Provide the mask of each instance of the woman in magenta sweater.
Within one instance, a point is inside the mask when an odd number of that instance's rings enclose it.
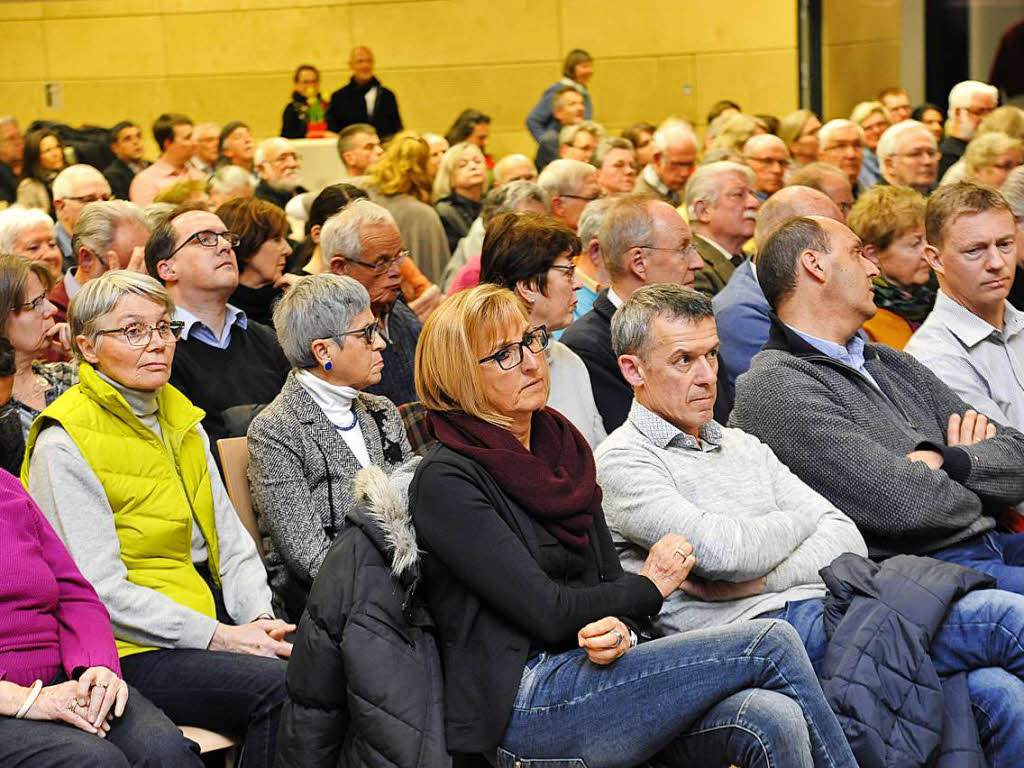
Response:
[[[120,679],[120,666],[107,611],[27,492],[12,475],[0,469],[0,642],[0,765],[38,768],[73,765],[77,768],[122,768],[126,766],[203,766],[193,746],[161,711]]]

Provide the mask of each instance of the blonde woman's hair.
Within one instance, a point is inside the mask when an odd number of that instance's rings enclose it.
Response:
[[[154,199],[154,202],[161,203],[170,203],[176,205],[181,205],[190,201],[193,196],[202,193],[208,193],[208,186],[206,181],[197,179],[189,179],[177,182],[161,190]]]
[[[69,305],[67,315],[70,328],[72,352],[76,361],[80,363],[85,361],[76,338],[81,335],[94,342],[100,329],[100,319],[113,310],[121,299],[129,295],[137,295],[161,305],[169,316],[173,317],[175,306],[172,298],[163,285],[153,277],[127,270],[108,271],[99,277],[85,283],[72,299]]]
[[[463,141],[455,144],[448,149],[443,156],[436,176],[433,182],[432,200],[436,202],[450,195],[453,189],[452,180],[456,172],[458,163],[465,152],[475,150],[482,153],[478,145]],[[486,176],[481,185],[481,192],[485,191],[487,183]]]
[[[421,332],[415,355],[415,384],[418,397],[428,410],[444,412],[462,412],[507,429],[512,419],[496,410],[488,398],[478,360],[493,353],[499,344],[511,334],[516,336],[529,325],[529,317],[520,299],[507,289],[491,284],[482,284],[449,297],[429,316]],[[546,364],[544,369],[545,387],[549,386]]]
[[[402,131],[391,138],[385,147],[383,153],[370,170],[372,183],[381,195],[409,194],[422,202],[429,202],[432,181],[428,169],[430,154],[429,144],[419,135],[411,131]]]
[[[997,132],[977,135],[967,146],[964,152],[963,158],[966,176],[968,180],[972,179],[978,170],[994,165],[1001,155],[1012,150],[1020,151],[1022,147],[1021,140],[1002,133]]]
[[[777,135],[786,143],[787,147],[800,138],[804,127],[809,120],[814,114],[811,110],[805,109],[799,109],[785,115],[780,119],[778,132]]]
[[[873,245],[880,251],[886,251],[894,241],[916,226],[924,226],[926,198],[914,189],[888,185],[875,185],[861,194],[848,214],[847,225],[866,245]]]
[[[737,113],[730,116],[721,127],[712,144],[711,149],[725,149],[742,156],[743,147],[749,139],[758,134],[761,126],[756,119],[749,115],[741,113]]]
[[[851,112],[849,119],[860,126],[869,117],[877,112],[883,116],[887,122],[891,122],[887,111],[883,104],[879,101],[867,101],[856,104]]]
[[[1005,105],[996,109],[983,118],[978,127],[977,132],[978,136],[989,133],[1003,133],[1013,138],[1024,139],[1024,109],[1009,105]]]

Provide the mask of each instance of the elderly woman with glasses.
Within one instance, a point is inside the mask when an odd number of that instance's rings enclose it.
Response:
[[[669,533],[654,544],[640,574],[626,574],[621,567],[604,518],[593,456],[581,434],[557,411],[546,407],[548,384],[544,331],[533,326],[522,301],[508,290],[488,283],[456,294],[440,306],[424,325],[416,360],[416,384],[438,443],[421,461],[408,494],[422,554],[421,586],[437,626],[444,670],[446,734],[450,752],[482,753],[504,765],[535,760],[597,768],[655,763],[661,765],[854,766],[854,758],[820,688],[795,630],[781,623],[764,620],[644,641],[648,618],[658,613],[665,598],[685,584],[695,562],[692,545],[681,535]]]
[[[178,723],[224,732],[242,741],[246,767],[273,765],[278,720],[285,693],[284,676],[291,645],[282,639],[293,627],[271,616],[271,595],[256,547],[228,499],[200,423],[203,413],[168,382],[181,323],[173,320],[174,304],[166,289],[150,276],[114,270],[86,283],[70,302],[69,313],[73,351],[79,365],[79,383],[46,408],[31,428],[21,478],[110,613],[124,679]]]
[[[580,241],[573,232],[550,216],[506,213],[493,218],[487,227],[481,258],[481,282],[497,284],[514,292],[527,308],[531,327],[542,329],[550,387],[547,404],[567,418],[582,434],[592,450],[607,436],[594,399],[588,372],[582,360],[565,345],[548,337],[572,324],[577,301],[574,293],[583,285],[576,273],[575,261],[581,250]]]
[[[267,569],[277,608],[295,622],[301,617],[310,588],[335,537],[347,526],[347,515],[356,502],[355,473],[369,465],[379,467],[389,474],[412,454],[398,410],[389,399],[360,391],[380,381],[385,344],[370,308],[370,298],[365,288],[351,277],[325,273],[301,277],[275,307],[273,320],[280,343],[293,368],[277,398],[253,420],[248,433],[250,487],[265,543]]]

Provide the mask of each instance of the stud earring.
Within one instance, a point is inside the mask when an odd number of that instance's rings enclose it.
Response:
[[[324,363],[323,367],[325,371],[329,371],[333,369],[333,365],[331,361],[328,361]]]

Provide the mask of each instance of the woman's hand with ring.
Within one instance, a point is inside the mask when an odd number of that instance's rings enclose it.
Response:
[[[128,686],[110,669],[100,666],[87,668],[78,679],[77,696],[79,704],[89,708],[81,713],[93,726],[104,731],[109,730],[108,715],[113,707],[112,715],[119,717],[123,714],[128,696]]]
[[[650,579],[659,590],[665,599],[687,578],[697,562],[691,542],[680,534],[667,534],[652,545],[640,574]]]
[[[585,626],[578,632],[578,642],[580,647],[585,649],[591,662],[602,665],[610,664],[621,656],[631,647],[630,630],[622,621],[615,617],[606,617]]]
[[[64,722],[89,733],[101,736],[105,736],[105,730],[95,728],[85,717],[87,713],[78,698],[78,683],[72,680],[59,684],[43,687],[35,701],[25,715],[25,719],[31,720]]]

